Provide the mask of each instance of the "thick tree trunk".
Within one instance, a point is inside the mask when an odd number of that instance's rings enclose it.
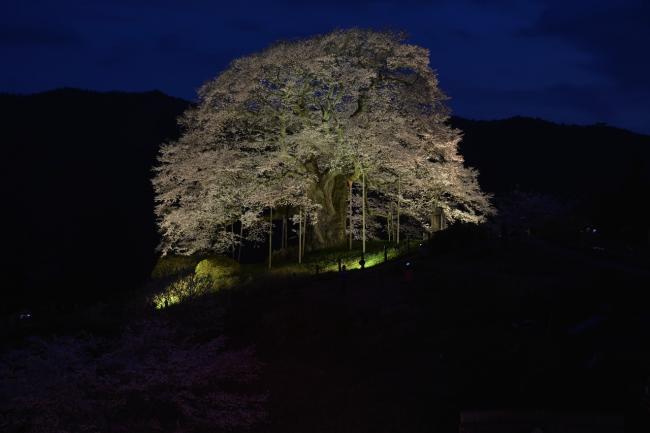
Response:
[[[311,244],[317,248],[321,248],[343,244],[346,239],[345,235],[348,188],[347,180],[343,175],[334,173],[326,173],[320,177],[318,184],[311,190],[311,198],[321,206],[318,216],[318,221],[310,232]]]

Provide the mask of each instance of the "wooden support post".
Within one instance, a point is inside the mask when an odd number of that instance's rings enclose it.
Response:
[[[302,262],[302,240],[301,242],[302,236],[302,209],[299,209],[299,219],[298,240],[298,263],[301,264]]]
[[[389,243],[391,242],[392,232],[392,223],[391,225],[392,219],[392,208],[391,210],[389,205],[389,209],[386,221],[387,221],[386,229]]]
[[[234,221],[231,225],[231,256],[234,261],[235,257],[235,245],[234,240],[235,242],[234,227]]]
[[[269,252],[268,265],[268,269],[270,270],[272,266],[272,241],[273,225],[272,221],[273,213],[273,209],[274,208],[270,207],[270,215],[269,219],[270,223],[269,232]]]
[[[287,221],[287,217],[286,212],[285,214],[282,218],[282,248],[286,248],[290,245],[287,241],[289,237],[289,224]]]
[[[362,172],[362,254],[365,254],[366,250],[366,205],[365,201],[366,197],[365,186],[365,174],[366,173]]]
[[[398,188],[397,207],[397,211],[396,232],[396,242],[398,246],[400,242],[400,212],[401,188],[401,184],[399,176],[398,179]]]
[[[302,242],[302,249],[301,249],[303,257],[304,258],[305,251],[306,247],[306,232],[308,216],[307,212],[305,212],[304,219],[303,229]]]
[[[243,240],[243,224],[240,220],[239,242],[238,255],[238,262],[242,261],[241,260],[241,255]]]
[[[349,214],[348,218],[349,238],[349,250],[352,250],[353,226],[353,219],[352,221],[353,216],[352,211],[353,211],[352,196],[352,189],[353,183],[354,182],[350,181],[348,182],[349,186]]]

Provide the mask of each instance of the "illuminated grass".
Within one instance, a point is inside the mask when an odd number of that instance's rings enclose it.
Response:
[[[214,256],[202,260],[195,266],[195,275],[200,276],[204,276],[210,279],[215,288],[220,288],[224,287],[225,283],[230,281],[235,278],[240,274],[240,264],[234,260],[223,256]]]
[[[179,279],[173,282],[160,293],[153,296],[152,301],[156,309],[162,309],[179,303],[185,300],[201,296],[213,290],[213,286],[212,282],[208,277],[195,275],[190,275]]]
[[[191,272],[199,262],[200,258],[196,256],[184,256],[168,255],[159,258],[152,271],[151,277],[157,279],[169,277]]]
[[[152,301],[156,309],[162,309],[179,303],[185,300],[202,296],[209,293],[213,293],[224,288],[229,288],[239,283],[240,265],[235,261],[229,258],[221,256],[212,256],[204,259],[197,263],[194,269],[194,274],[179,278],[170,284],[160,293],[153,296]]]
[[[356,248],[351,251],[346,248],[339,248],[314,252],[306,257],[307,266],[314,268],[317,264],[322,272],[338,272],[338,258],[341,258],[341,264],[346,266],[347,270],[360,269],[361,250]],[[369,268],[380,264],[384,262],[384,245],[387,245],[387,256],[388,260],[392,260],[406,253],[408,249],[406,244],[402,244],[399,249],[393,244],[386,244],[380,241],[375,241],[366,243],[365,268]]]
[[[313,275],[317,273],[327,273],[338,272],[338,258],[348,271],[361,269],[359,262],[361,258],[361,249],[350,250],[346,247],[333,248],[310,252],[305,257],[304,263],[300,264],[296,263],[294,258],[289,258],[274,260],[272,269],[268,270],[265,263],[241,265],[229,258],[218,256],[212,257],[202,260],[196,264],[194,274],[180,278],[172,283],[163,292],[153,296],[153,303],[158,310],[179,303],[183,301],[227,288],[257,280],[266,276],[281,277]],[[384,242],[368,242],[365,257],[365,268],[367,269],[384,263]],[[387,250],[387,260],[394,260],[406,254],[409,249],[404,242],[399,249],[393,244]]]

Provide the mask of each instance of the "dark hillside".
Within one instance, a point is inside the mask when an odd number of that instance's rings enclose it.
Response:
[[[580,197],[591,192],[600,193],[615,190],[630,182],[649,182],[648,173],[650,169],[650,137],[603,125],[584,126],[562,125],[538,119],[521,117],[492,121],[477,121],[454,117],[451,121],[452,126],[463,131],[464,138],[459,149],[469,165],[479,168],[481,173],[480,182],[485,190],[501,193],[518,188],[569,197]]]
[[[463,131],[464,137],[459,148],[468,164],[479,169],[480,173],[479,181],[484,189],[503,197],[515,190],[545,194],[572,203],[582,220],[589,224],[594,224],[611,237],[648,245],[650,205],[647,199],[650,195],[650,137],[603,125],[583,126],[557,124],[538,119],[516,117],[508,119],[493,121],[479,121],[453,118],[450,124]]]
[[[69,89],[64,89],[28,96],[0,95],[0,114],[3,126],[3,212],[8,219],[3,230],[6,269],[3,273],[9,276],[3,290],[11,290],[16,305],[34,302],[34,297],[61,299],[73,295],[78,299],[80,294],[95,296],[100,293],[123,291],[134,287],[146,279],[150,271],[157,239],[152,214],[153,205],[150,170],[160,143],[178,133],[175,118],[188,106],[188,102],[156,92],[134,94],[113,92],[100,93]]]

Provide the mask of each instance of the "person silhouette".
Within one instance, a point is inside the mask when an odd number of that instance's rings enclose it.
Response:
[[[413,267],[411,262],[407,261],[404,266],[404,272],[403,277],[405,282],[408,283],[412,282],[413,278]]]
[[[346,265],[342,265],[341,270],[339,273],[340,279],[340,288],[342,292],[345,288],[346,290],[347,282],[347,270]]]

